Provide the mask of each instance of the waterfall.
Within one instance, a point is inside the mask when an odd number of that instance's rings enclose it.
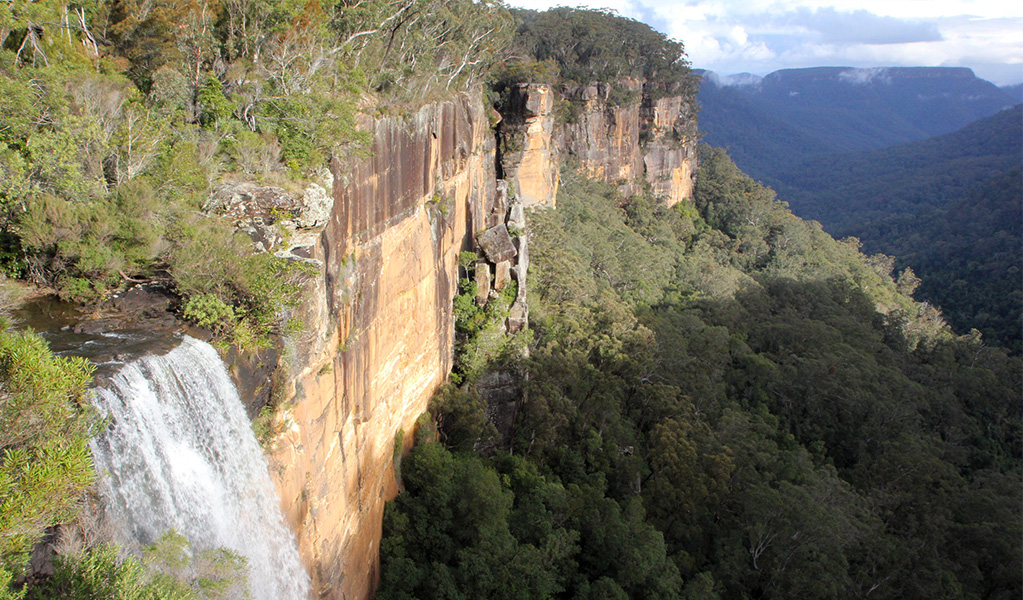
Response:
[[[268,467],[235,388],[220,357],[210,345],[187,336],[179,346],[163,356],[149,355],[124,365],[103,388],[97,389],[94,401],[101,413],[110,416],[110,426],[92,445],[107,516],[121,541],[130,545],[148,544],[171,528],[184,535],[195,549],[226,547],[248,558],[250,591],[254,600],[307,600],[311,585],[299,558],[294,537],[283,521],[279,501],[268,473]]]

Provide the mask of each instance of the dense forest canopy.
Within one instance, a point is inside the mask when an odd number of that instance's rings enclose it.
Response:
[[[669,209],[642,195],[629,198],[566,167],[557,210],[532,213],[531,330],[499,345],[491,365],[458,357],[454,383],[441,389],[408,457],[395,456],[405,489],[386,510],[381,598],[968,598],[1015,598],[1020,592],[1020,361],[970,335],[956,337],[935,309],[910,297],[919,280],[884,255],[864,256],[856,240],[836,242],[815,223],[799,220],[767,189],[742,174],[723,151],[705,148],[694,200]],[[245,346],[260,346],[292,326],[281,318],[307,274],[303,268],[253,248],[231,225],[201,212],[219,182],[249,180],[295,190],[316,180],[328,157],[365,152],[355,115],[400,116],[423,103],[478,84],[540,80],[577,87],[599,81],[621,92],[625,79],[646,80],[654,94],[694,91],[682,45],[637,22],[599,11],[510,12],[498,2],[463,0],[270,0],[102,1],[86,5],[46,0],[0,4],[0,267],[8,275],[55,287],[64,298],[91,303],[136,280],[161,280],[181,297],[181,315]],[[93,475],[86,445],[98,422],[81,398],[91,370],[83,362],[52,357],[38,337],[0,328],[0,430],[0,598],[234,598],[241,592],[242,559],[223,551],[193,552],[179,535],[162,537],[139,558],[123,558],[112,545],[94,545],[58,560],[51,579],[19,587],[29,548],[55,524],[71,520]],[[473,384],[493,368],[525,373],[525,395],[509,428],[496,430]],[[467,279],[455,307],[459,349],[476,348],[499,330],[500,310],[474,307]]]
[[[531,337],[528,355],[505,352],[492,368],[529,373],[513,426],[499,434],[487,423],[485,402],[469,383],[443,389],[401,469],[405,490],[386,510],[381,598],[893,598],[1013,598],[1020,591],[1020,360],[949,331],[935,310],[911,300],[905,276],[894,280],[886,257],[865,257],[852,242],[835,242],[816,225],[796,218],[764,188],[743,175],[721,150],[706,150],[694,202],[667,209],[644,197],[621,199],[611,187],[565,171],[557,209],[532,212]]]
[[[1023,107],[1017,106],[971,124],[956,132],[904,145],[870,151],[820,157],[777,172],[776,188],[800,215],[818,220],[836,237],[855,235],[869,252],[881,252],[896,257],[897,268],[911,267],[922,280],[917,296],[941,307],[949,322],[959,331],[980,330],[987,342],[1012,349],[1016,354],[1023,350],[1023,289],[1020,284],[1023,269],[1023,196],[1020,169],[1023,159]]]
[[[689,64],[681,42],[669,38],[641,22],[601,11],[566,8],[556,8],[544,12],[528,11],[515,11],[522,21],[514,40],[514,48],[523,52],[537,61],[554,63],[562,79],[582,85],[598,82],[614,85],[629,79],[644,80],[654,88],[669,93],[689,93],[696,90],[689,72]]]
[[[700,123],[709,144],[727,147],[737,163],[749,174],[773,187],[800,217],[819,220],[834,237],[854,236],[862,241],[866,252],[894,255],[899,271],[910,266],[922,280],[917,297],[939,306],[956,331],[981,330],[986,342],[1020,351],[1023,332],[1023,290],[1019,284],[1023,258],[1020,248],[1022,197],[1017,193],[1021,179],[1013,171],[1023,165],[1023,116],[1012,97],[966,69],[933,67],[860,70],[830,68],[785,70],[738,85],[721,85],[718,76],[707,72],[699,92]]]

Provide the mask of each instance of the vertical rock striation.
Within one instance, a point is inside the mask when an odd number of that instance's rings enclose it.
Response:
[[[645,180],[650,186],[654,196],[661,198],[670,206],[692,198],[695,172],[697,162],[696,147],[698,136],[696,125],[696,111],[694,101],[680,96],[669,96],[654,98],[648,96],[643,99],[641,117],[645,126],[643,154]]]
[[[558,184],[559,159],[570,159],[591,176],[620,186],[621,192],[627,196],[641,192],[645,182],[653,193],[670,205],[691,197],[696,163],[696,112],[693,100],[683,96],[664,96],[640,79],[624,81],[612,99],[611,88],[602,83],[557,91],[544,84],[521,84],[511,90],[503,116],[501,165],[505,174],[526,206],[553,206]],[[558,102],[563,103],[563,110],[555,109]]]
[[[560,130],[560,144],[565,150],[565,154],[577,160],[581,168],[595,178],[610,182],[621,182],[621,192],[626,196],[641,192],[643,172],[643,159],[640,138],[643,124],[640,117],[640,104],[638,100],[616,105],[608,102],[608,87],[602,84],[586,86],[568,93],[568,100],[574,104],[570,119]],[[629,94],[638,96],[643,84],[635,79],[623,82]]]
[[[621,185],[626,194],[640,191],[645,183],[670,205],[690,196],[695,162],[695,118],[691,101],[678,97],[653,97],[637,79],[620,105],[611,104],[604,86],[586,86],[562,98],[550,86],[526,83],[514,89],[502,120],[500,165],[489,113],[478,93],[425,107],[406,119],[368,120],[364,127],[373,135],[371,154],[346,163],[333,162],[333,205],[312,223],[316,227],[295,235],[286,256],[318,265],[321,273],[307,285],[298,315],[307,329],[287,346],[280,361],[285,371],[275,392],[284,407],[278,416],[282,428],[271,451],[272,472],[319,598],[361,600],[371,596],[377,581],[383,505],[399,491],[392,464],[400,437],[407,449],[417,419],[452,367],[454,335],[452,302],[457,291],[458,255],[478,240],[488,259],[477,270],[493,290],[517,282],[517,293],[505,325],[510,333],[524,328],[528,319],[525,279],[529,261],[525,206],[554,206],[561,159],[569,156],[592,175]]]
[[[322,265],[322,277],[310,284],[300,315],[308,330],[289,348],[286,429],[276,440],[273,452],[278,489],[320,598],[369,598],[378,578],[378,549],[384,503],[398,492],[392,462],[397,431],[411,431],[432,394],[451,369],[453,346],[452,301],[457,289],[457,254],[471,242],[473,232],[484,228],[495,197],[495,141],[480,97],[463,95],[452,101],[426,106],[407,121],[384,119],[367,125],[373,135],[372,154],[350,165],[334,164],[334,204],[328,224],[310,254]]]
[[[502,166],[504,171],[503,178],[511,183],[518,199],[527,207],[539,205],[554,206],[559,184],[560,153],[555,142],[554,92],[548,84],[521,84],[510,91],[508,106],[504,114]]]

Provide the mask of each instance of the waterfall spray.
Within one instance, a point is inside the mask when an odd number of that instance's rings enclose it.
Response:
[[[256,600],[307,600],[311,585],[299,558],[293,534],[286,527],[263,453],[253,434],[236,389],[216,351],[210,345],[186,336],[180,346],[163,356],[147,356],[127,364],[96,394],[95,403],[101,412],[110,416],[110,427],[92,444],[108,518],[122,543],[137,547],[151,542],[171,528],[184,535],[195,549],[225,547],[247,557],[251,595]]]

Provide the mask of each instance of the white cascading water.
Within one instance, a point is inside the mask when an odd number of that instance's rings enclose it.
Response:
[[[293,534],[286,527],[262,451],[255,438],[236,389],[216,351],[208,344],[186,336],[180,346],[162,356],[147,356],[127,364],[98,391],[94,401],[102,414],[110,415],[111,425],[92,445],[108,518],[123,543],[148,544],[170,529],[183,534],[196,550],[226,547],[248,558],[250,591],[254,600],[306,600],[310,594],[309,578],[301,564]]]

